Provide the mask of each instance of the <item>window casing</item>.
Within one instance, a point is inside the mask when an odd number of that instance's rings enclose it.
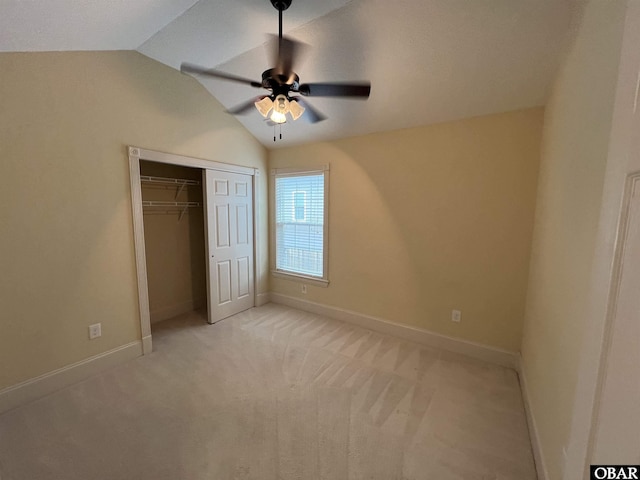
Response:
[[[328,216],[328,165],[320,168],[303,170],[295,169],[280,169],[272,171],[274,178],[275,269],[274,275],[326,286],[328,282],[327,220]]]

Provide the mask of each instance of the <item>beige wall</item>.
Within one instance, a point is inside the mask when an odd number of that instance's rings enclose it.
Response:
[[[161,207],[143,207],[144,221],[145,250],[151,323],[170,318],[176,315],[206,306],[206,263],[202,184],[181,188],[175,185],[164,185],[142,182],[142,201],[189,202],[197,202],[202,206],[185,209]],[[202,170],[198,168],[191,168],[146,161],[140,161],[140,174],[148,176],[194,180],[202,182]]]
[[[519,350],[527,280],[543,114],[543,109],[538,108],[423,127],[270,151],[269,168],[330,164],[329,247],[329,288],[308,285],[307,295],[300,294],[300,283],[271,277],[271,291],[354,311],[456,337],[513,351]],[[462,323],[451,323],[451,309],[462,310]]]
[[[263,211],[261,258],[267,259],[266,188],[266,153],[263,147],[200,86],[196,81],[135,52],[78,52],[62,53],[0,54],[0,225],[0,389],[138,339],[140,335],[134,256],[128,164],[126,146],[130,144],[147,148],[260,168],[263,198],[259,199]],[[267,265],[258,265],[258,292],[268,291]],[[87,325],[102,322],[102,338],[88,341]]]
[[[587,6],[573,46],[557,78],[551,98],[546,109],[538,197],[522,351],[524,371],[529,388],[532,412],[538,428],[543,452],[550,480],[562,479],[563,451],[569,436],[577,372],[585,322],[591,271],[599,217],[613,106],[626,2],[607,2],[593,1]]]

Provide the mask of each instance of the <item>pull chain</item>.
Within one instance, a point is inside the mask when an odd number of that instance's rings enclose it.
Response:
[[[274,124],[273,127],[273,141],[275,142],[277,141],[277,137],[276,128],[277,126],[279,129],[279,139],[282,140],[282,124]]]

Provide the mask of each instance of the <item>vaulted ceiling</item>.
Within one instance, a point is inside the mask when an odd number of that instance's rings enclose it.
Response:
[[[272,129],[255,110],[238,118],[267,148],[421,125],[529,107],[544,105],[565,46],[569,39],[576,0],[295,0],[284,14],[284,34],[310,45],[296,70],[303,82],[371,80],[372,92],[368,101],[310,97],[309,101],[329,119],[314,125],[301,119],[282,126],[283,140],[274,144]],[[64,0],[3,0],[0,22],[0,51],[103,50],[134,49],[176,69],[184,60],[260,80],[262,71],[273,66],[266,50],[267,34],[278,33],[278,14],[268,0]],[[199,80],[227,109],[264,92],[260,89],[212,79]]]

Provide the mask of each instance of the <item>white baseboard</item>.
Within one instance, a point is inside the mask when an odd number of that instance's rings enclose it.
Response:
[[[192,311],[202,307],[206,304],[206,299],[199,299],[197,300],[190,300],[179,304],[161,308],[150,312],[150,322],[151,324],[172,318],[178,315]]]
[[[517,369],[517,353],[481,344],[439,334],[423,329],[400,324],[356,312],[312,302],[281,294],[270,292],[270,298],[271,302],[285,305],[302,310],[322,315],[353,324],[382,333],[392,335],[428,346],[450,351],[513,369]]]
[[[81,381],[89,377],[142,355],[142,341],[136,341],[64,367],[28,380],[7,388],[0,390],[0,414],[24,404],[30,402]]]
[[[535,418],[531,408],[528,386],[522,357],[518,353],[518,368],[517,370],[526,414],[528,429],[534,457],[538,480],[548,480],[549,478],[541,447],[541,443]]]
[[[255,302],[255,307],[259,307],[266,304],[270,302],[270,295],[267,291],[267,293],[261,293],[256,295]]]

